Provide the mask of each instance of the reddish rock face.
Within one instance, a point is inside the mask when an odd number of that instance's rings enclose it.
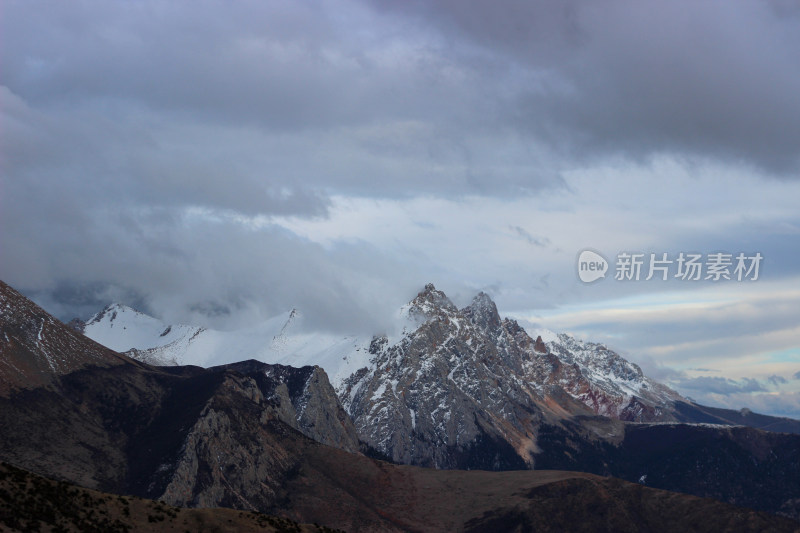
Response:
[[[537,336],[537,338],[534,345],[534,351],[540,353],[547,353],[547,349],[545,344],[543,341],[541,336]]]

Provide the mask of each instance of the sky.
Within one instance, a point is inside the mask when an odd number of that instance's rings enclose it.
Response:
[[[295,307],[302,310],[310,327],[334,332],[375,333],[387,328],[396,310],[430,281],[463,306],[481,289],[491,295],[501,311],[533,331],[541,327],[606,344],[666,383],[701,403],[800,418],[800,61],[800,5],[778,0],[535,1],[214,1],[5,0],[0,8],[0,277],[61,318],[88,317],[110,302],[126,303],[163,319],[226,328],[262,320]],[[686,280],[674,277],[679,254],[730,255],[761,256],[757,279]],[[615,279],[621,253],[672,259],[668,279],[638,279]],[[588,284],[578,279],[578,257],[587,248],[607,261],[606,276]]]

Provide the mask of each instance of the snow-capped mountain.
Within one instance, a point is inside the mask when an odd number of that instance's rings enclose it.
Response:
[[[319,365],[296,368],[251,360],[205,369],[196,366],[154,367],[113,352],[65,326],[10,288],[0,285],[0,460],[88,485],[164,500],[179,506],[222,506],[266,510],[300,501],[314,510],[333,493],[349,497],[334,508],[347,516],[363,511],[364,496],[398,482],[390,502],[406,496],[391,521],[407,513],[412,499],[428,509],[441,504],[421,494],[441,472],[398,468],[341,450],[389,456],[403,462],[450,468],[493,470],[520,469],[569,470],[646,481],[649,486],[710,497],[798,517],[798,435],[758,431],[719,417],[741,417],[740,412],[723,412],[681,402],[662,406],[660,418],[690,415],[715,424],[632,424],[597,414],[567,390],[591,391],[584,399],[631,395],[630,405],[649,405],[664,398],[633,398],[648,382],[635,367],[617,357],[596,344],[580,343],[561,359],[548,344],[558,342],[569,348],[570,339],[551,335],[533,340],[513,320],[501,320],[491,299],[482,294],[460,311],[440,292],[430,285],[402,310],[408,329],[397,338],[378,337],[370,341],[368,363],[340,383],[338,394]],[[431,494],[462,493],[471,473],[459,472],[433,488]],[[502,483],[522,495],[521,505],[529,507],[531,492],[519,492],[519,472],[512,472]],[[611,409],[626,416],[653,415],[657,410]],[[479,486],[478,491],[496,502],[498,492]],[[420,475],[417,485],[404,482],[413,471]],[[494,518],[477,529],[497,529]],[[287,344],[292,344],[292,327],[283,331]],[[574,487],[565,487],[564,497],[574,499]],[[607,508],[608,492],[603,488],[601,507]],[[396,471],[395,482],[384,476]],[[762,416],[769,425],[779,420]],[[605,406],[625,403],[597,402]]]
[[[544,344],[550,357],[546,358],[550,364],[545,381],[562,387],[572,396],[589,407],[597,414],[629,421],[647,421],[671,419],[663,409],[669,410],[674,401],[689,401],[675,391],[645,376],[639,366],[628,361],[604,345],[580,340],[566,334],[549,335]],[[539,377],[542,369],[537,369]]]
[[[574,416],[598,415],[629,421],[674,421],[672,405],[681,395],[644,377],[640,368],[600,345],[578,341],[566,335],[553,336],[546,344],[540,335],[534,341],[515,320],[501,319],[494,303],[484,292],[477,295],[470,305],[460,310],[440,291],[428,284],[405,310],[420,323],[417,328],[394,343],[385,338],[375,338],[370,346],[371,364],[346,380],[338,389],[341,402],[352,417],[362,439],[397,461],[439,467],[462,467],[466,464],[492,469],[532,465],[539,450],[538,435],[541,424],[557,425]],[[614,426],[605,427],[603,438],[614,438]],[[489,463],[479,462],[482,455]]]
[[[252,358],[266,362],[298,366],[319,365],[326,370],[334,387],[341,391],[346,379],[351,385],[358,370],[380,368],[379,353],[409,342],[425,324],[433,320],[453,324],[452,338],[467,336],[467,351],[474,355],[492,345],[506,368],[541,392],[545,386],[558,385],[597,414],[628,420],[657,417],[657,413],[647,410],[683,397],[674,391],[644,376],[640,368],[602,345],[543,330],[534,332],[536,340],[513,320],[501,320],[494,303],[484,292],[477,295],[471,305],[459,311],[445,294],[429,284],[414,300],[399,309],[402,333],[394,337],[341,336],[303,331],[300,325],[303,316],[295,309],[253,327],[230,331],[222,331],[181,324],[169,324],[120,304],[109,305],[83,325],[84,334],[99,343],[147,363],[159,365],[195,365],[205,367],[231,363]]]
[[[187,325],[170,325],[123,305],[115,304],[108,306],[85,323],[83,330],[86,336],[112,349],[147,363],[157,365],[194,365],[204,367],[229,364],[248,359],[254,359],[264,362],[296,366],[317,365],[325,369],[334,386],[359,369],[369,364],[369,339],[356,336],[340,336],[324,333],[309,333],[301,330],[302,315],[296,310],[274,317],[256,326],[232,331],[223,331]]]
[[[302,317],[296,309],[251,328],[234,331],[219,331],[184,325],[170,325],[121,305],[109,306],[85,324],[86,336],[142,361],[157,364],[191,364],[205,367],[248,359],[294,366],[318,365],[326,370],[343,406],[353,419],[361,439],[395,461],[449,468],[464,466],[494,469],[531,466],[537,447],[537,428],[543,423],[553,424],[576,415],[599,415],[627,421],[676,421],[672,407],[675,401],[685,401],[678,393],[644,376],[640,368],[604,346],[545,331],[534,340],[515,320],[501,319],[494,303],[486,293],[479,293],[470,305],[460,310],[443,293],[430,284],[398,312],[403,332],[395,337],[342,337],[304,332],[300,325]],[[607,428],[607,437],[612,438],[615,430]]]

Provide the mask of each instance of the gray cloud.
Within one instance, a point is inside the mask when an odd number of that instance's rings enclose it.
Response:
[[[480,287],[495,286],[499,302],[518,308],[613,297],[653,288],[602,286],[575,288],[571,249],[558,255],[564,239],[553,235],[552,221],[504,220],[491,230],[472,225],[468,234],[438,214],[419,223],[433,243],[426,248],[404,235],[385,235],[385,241],[401,243],[393,250],[350,236],[322,245],[277,227],[278,217],[333,222],[329,215],[337,198],[531,198],[529,211],[591,212],[605,209],[594,218],[559,219],[574,234],[590,238],[634,205],[643,206],[639,224],[657,246],[671,243],[663,218],[688,220],[695,227],[711,227],[690,244],[708,251],[721,246],[765,250],[772,273],[796,274],[796,211],[784,216],[779,234],[744,221],[737,225],[691,218],[707,205],[752,217],[764,211],[763,203],[750,209],[728,190],[760,190],[740,183],[699,192],[676,187],[683,213],[669,213],[660,196],[670,177],[646,178],[640,191],[630,182],[611,183],[603,164],[629,174],[654,154],[671,153],[676,161],[716,159],[761,183],[752,165],[780,174],[797,161],[799,119],[796,11],[750,0],[725,6],[682,1],[639,5],[508,0],[501,5],[454,2],[229,3],[220,1],[111,3],[99,0],[74,3],[39,0],[4,4],[0,32],[2,150],[0,154],[0,275],[69,317],[111,300],[123,300],[175,319],[227,320],[214,311],[270,313],[294,306],[310,309],[311,322],[342,329],[356,324],[371,327],[427,280],[452,284],[454,297],[467,299]],[[628,338],[632,347],[724,336],[733,329],[746,335],[796,323],[796,307],[788,303],[780,312],[743,314],[734,320],[640,326]],[[580,191],[567,188],[569,174],[599,161]],[[543,192],[562,192],[554,208],[536,201]],[[513,259],[491,244],[510,236]],[[596,323],[597,334],[619,331],[620,323]]]
[[[797,371],[793,376],[794,379],[799,380],[800,380],[800,371]]]
[[[725,8],[685,1],[632,6],[615,1],[601,10],[586,2],[550,3],[509,0],[501,6],[454,2],[375,4],[344,2],[332,7],[302,4],[183,4],[86,2],[77,6],[54,2],[11,3],[4,13],[2,59],[7,90],[42,119],[26,153],[49,154],[45,162],[76,178],[61,178],[72,187],[79,177],[90,182],[94,196],[109,186],[99,176],[115,180],[114,191],[155,203],[172,198],[250,212],[321,214],[331,189],[364,195],[467,194],[496,195],[563,185],[561,174],[587,156],[637,159],[664,152],[747,162],[774,170],[793,168],[800,136],[800,106],[796,98],[800,77],[792,51],[797,49],[796,13],[776,10],[766,3],[742,2]],[[21,170],[34,164],[28,159],[15,165]],[[13,130],[9,143],[21,141]]]
[[[233,208],[269,213],[298,206],[286,202],[285,191],[297,197],[300,214],[331,188],[361,195],[407,196],[427,192],[438,194],[505,194],[563,184],[558,172],[548,167],[545,155],[497,122],[496,91],[504,86],[458,58],[434,33],[395,17],[381,16],[357,2],[309,5],[300,3],[176,3],[166,7],[155,1],[118,5],[93,0],[76,6],[42,1],[10,4],[4,12],[3,40],[14,45],[1,48],[6,90],[30,108],[52,118],[61,131],[79,126],[78,135],[51,134],[37,140],[35,153],[48,152],[59,168],[73,169],[92,180],[111,173],[126,185],[135,180],[153,199],[171,195],[230,204]],[[218,181],[231,182],[231,191],[213,186]],[[73,146],[80,138],[84,149]]]
[[[15,3],[5,7],[2,26],[4,78],[0,93],[0,111],[4,128],[0,248],[0,275],[67,319],[118,299],[172,319],[225,322],[227,315],[275,313],[296,306],[304,310],[309,325],[344,330],[380,330],[384,320],[438,269],[434,266],[387,255],[362,242],[320,246],[272,225],[269,219],[280,216],[326,219],[332,194],[399,196],[493,193],[558,183],[558,177],[520,174],[516,167],[531,168],[518,140],[505,165],[494,165],[494,155],[514,144],[486,133],[482,91],[465,90],[473,73],[439,52],[410,26],[405,32],[357,4],[341,3],[334,7],[268,4],[111,4],[90,1],[72,8],[57,2]]]
[[[658,381],[663,382],[687,378],[685,372],[666,366],[661,362],[652,357],[644,355],[640,355],[634,358],[629,354],[621,354],[626,358],[636,362],[642,369],[645,375]]]
[[[783,392],[778,394],[770,393],[734,393],[722,396],[718,395],[709,396],[699,389],[693,399],[702,405],[713,405],[725,408],[738,410],[745,407],[755,412],[777,416],[781,416],[800,419],[800,393],[794,392]]]
[[[717,377],[702,376],[693,378],[684,378],[672,382],[679,391],[684,391],[691,396],[697,392],[701,392],[705,394],[711,393],[722,395],[728,395],[740,393],[765,392],[768,390],[757,380],[752,378],[744,378],[740,380],[734,380],[729,378]]]
[[[521,238],[533,246],[544,248],[550,245],[550,240],[546,237],[537,237],[533,235],[523,228],[519,226],[510,226],[509,230],[510,229],[515,233]]]
[[[388,321],[399,306],[414,295],[423,275],[413,264],[399,266],[369,246],[343,244],[327,249],[271,225],[253,227],[232,216],[168,212],[162,210],[112,210],[50,233],[44,223],[35,225],[30,233],[11,230],[2,234],[2,249],[16,249],[19,253],[3,261],[3,271],[14,275],[5,279],[37,300],[42,305],[66,320],[79,313],[84,318],[114,300],[128,304],[173,322],[197,323],[222,328],[262,320],[295,307],[302,311],[310,328],[374,334],[391,326]]]
[[[779,385],[788,383],[787,379],[781,376],[776,375],[772,375],[767,378],[768,382],[774,386],[779,386]]]
[[[765,384],[754,378],[734,379],[712,376],[704,376],[689,378],[685,372],[665,366],[651,357],[644,356],[636,359],[647,376],[668,384],[684,395],[701,404],[739,410],[745,407],[757,412],[777,416],[785,416],[800,419],[800,393],[793,391],[769,392]],[[774,386],[785,383],[779,376],[770,376],[766,381]],[[695,368],[694,371],[709,372],[717,372],[711,369]],[[772,378],[778,378],[775,382]]]
[[[9,197],[27,201],[32,205],[9,204],[21,209],[48,208],[47,214],[52,215],[51,207],[58,206],[55,213],[68,213],[76,217],[96,206],[124,205],[161,206],[204,206],[250,213],[321,215],[327,210],[327,200],[322,193],[284,179],[281,175],[248,161],[234,139],[223,149],[213,149],[213,140],[205,137],[191,138],[187,132],[166,137],[139,124],[130,124],[139,121],[128,112],[119,120],[80,110],[58,110],[46,112],[33,108],[5,87],[0,87],[0,108],[3,114],[7,146],[3,160]]]
[[[341,109],[326,105],[325,90],[337,90],[343,83],[321,85],[333,77],[347,75],[347,70],[331,71],[322,57],[324,45],[334,39],[336,30],[326,12],[298,4],[288,5],[207,3],[200,7],[178,2],[165,7],[155,2],[115,5],[94,1],[71,7],[57,2],[36,2],[9,6],[5,39],[17,43],[16,51],[5,59],[8,84],[16,91],[37,102],[48,103],[68,98],[78,103],[100,99],[123,100],[146,105],[172,114],[183,111],[202,114],[225,121],[249,119],[265,126],[301,127],[310,122],[325,123]],[[24,21],[28,10],[40,10],[37,22]],[[39,40],[25,36],[34,27],[39,28]]]
[[[519,127],[574,157],[622,155],[640,159],[656,153],[674,153],[739,162],[743,161],[781,175],[796,177],[800,136],[800,104],[795,96],[800,88],[800,71],[794,58],[800,39],[796,29],[800,13],[777,2],[698,3],[690,1],[637,3],[616,1],[600,5],[576,0],[558,3],[515,0],[496,5],[445,0],[436,2],[393,2],[392,9],[415,16],[420,23],[431,25],[457,43],[472,43],[495,61],[502,60],[527,85],[509,93],[505,108]]]

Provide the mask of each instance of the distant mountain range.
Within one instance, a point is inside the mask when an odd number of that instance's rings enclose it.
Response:
[[[485,292],[477,295],[470,305],[460,310],[430,283],[410,302],[398,309],[396,333],[370,337],[311,332],[302,328],[302,314],[295,309],[253,327],[229,331],[218,331],[195,326],[165,323],[118,303],[108,306],[85,323],[74,321],[70,325],[99,343],[149,364],[214,366],[252,358],[268,363],[298,366],[319,365],[326,371],[343,405],[365,433],[372,425],[396,435],[399,428],[370,420],[377,404],[409,434],[413,431],[448,446],[454,438],[442,417],[460,411],[453,406],[424,405],[460,391],[466,398],[452,401],[494,414],[503,413],[502,402],[513,420],[512,407],[535,405],[552,420],[562,419],[564,415],[593,414],[630,422],[681,422],[747,426],[800,434],[799,420],[701,406],[644,375],[640,368],[603,345],[540,329],[530,336],[515,320],[500,318],[495,304]],[[376,434],[369,440],[401,462],[429,464],[399,455],[377,441],[383,437]]]
[[[336,339],[291,330],[298,313],[253,330],[251,337],[162,323],[123,307],[111,306],[84,326],[87,337],[69,329],[0,281],[0,459],[30,471],[98,490],[162,500],[177,507],[223,507],[276,514],[299,522],[323,524],[351,531],[510,530],[535,523],[553,532],[579,522],[595,530],[704,531],[793,531],[799,523],[695,497],[700,496],[800,519],[800,436],[731,425],[731,413],[697,406],[642,375],[641,370],[604,347],[561,336],[533,339],[513,321],[500,319],[493,303],[483,293],[461,311],[430,284],[400,312],[407,326],[395,336]],[[195,364],[201,356],[208,366],[153,366],[135,358]],[[90,335],[128,353],[121,355],[89,339]],[[742,422],[775,424],[771,418],[743,417]],[[429,470],[377,460],[435,467]],[[466,472],[474,468],[509,472]],[[655,487],[696,496],[659,491]]]

